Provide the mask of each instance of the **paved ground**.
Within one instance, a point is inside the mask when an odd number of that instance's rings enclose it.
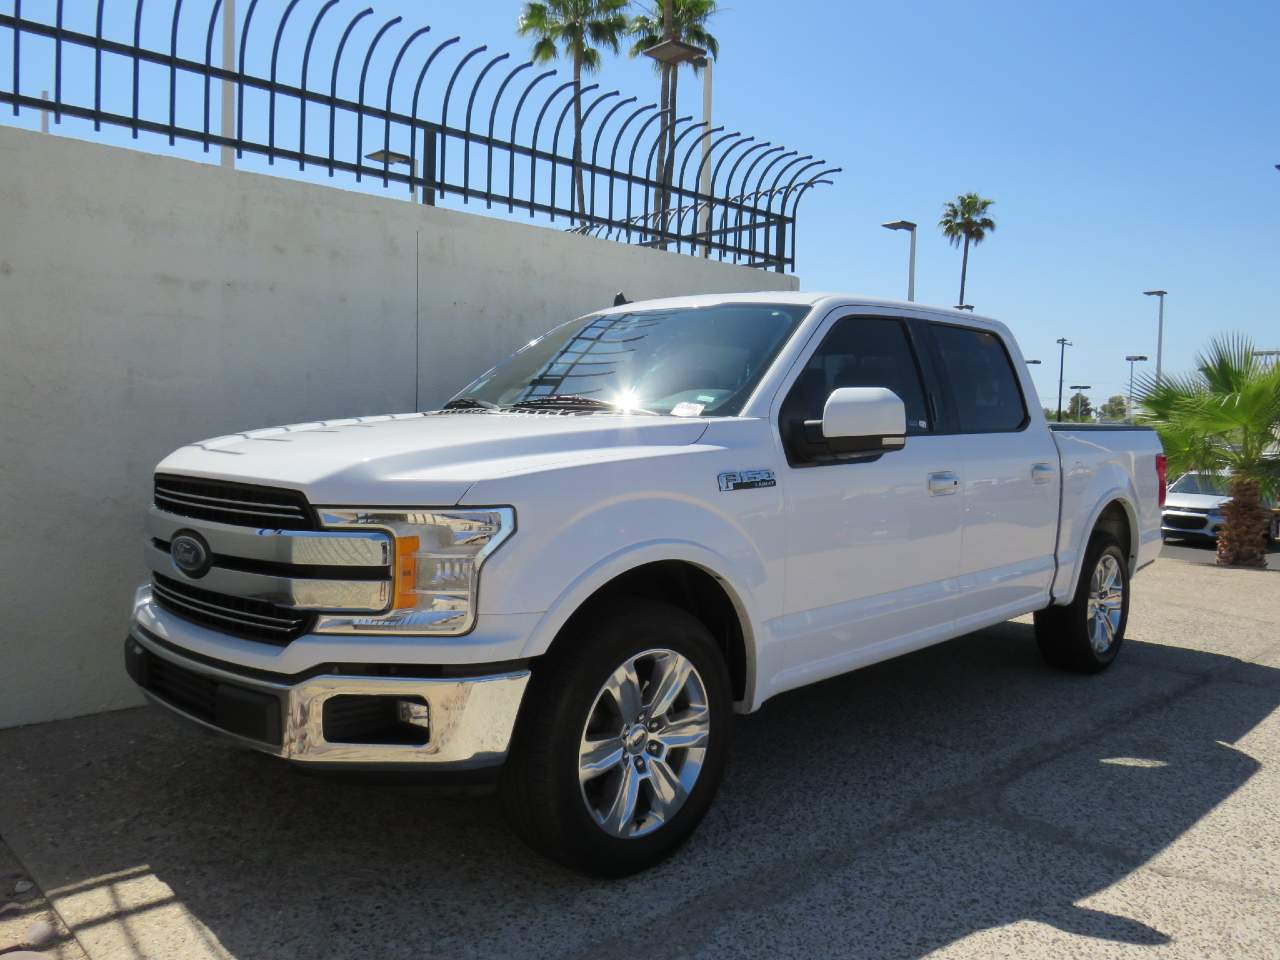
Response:
[[[1161,557],[1195,563],[1216,564],[1216,542],[1205,538],[1190,538],[1180,539],[1176,538],[1166,541],[1161,550]],[[1267,559],[1268,570],[1280,570],[1280,543],[1270,547]]]
[[[645,875],[609,885],[582,880],[527,853],[502,826],[493,798],[444,797],[421,790],[317,780],[252,755],[213,749],[144,709],[0,733],[0,833],[91,958],[196,958],[650,957],[1178,957],[1251,958],[1280,956],[1280,577],[1163,561],[1140,578],[1127,647],[1113,670],[1094,679],[1061,675],[1041,666],[1026,623],[1014,623],[774,700],[758,715],[739,719],[729,779],[701,832],[673,862]],[[12,910],[37,916],[39,900]]]

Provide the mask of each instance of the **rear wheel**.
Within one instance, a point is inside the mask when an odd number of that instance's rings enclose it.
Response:
[[[1098,533],[1090,540],[1076,593],[1068,606],[1054,606],[1035,614],[1035,629],[1038,646],[1046,661],[1060,668],[1083,673],[1095,673],[1106,669],[1115,659],[1123,643],[1129,604],[1129,577],[1127,559],[1116,540],[1108,534]]]
[[[581,617],[574,636],[562,637],[551,655],[537,665],[501,784],[503,807],[516,833],[536,850],[582,872],[599,876],[620,876],[646,869],[668,856],[691,835],[711,803],[723,773],[731,716],[730,686],[725,662],[705,626],[685,611],[659,602],[635,601],[616,606],[608,613]]]

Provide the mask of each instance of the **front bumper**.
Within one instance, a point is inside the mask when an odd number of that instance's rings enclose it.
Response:
[[[1175,508],[1166,508],[1162,513],[1161,531],[1163,535],[1188,537],[1193,536],[1216,538],[1224,521],[1220,515],[1203,513]]]
[[[504,761],[530,672],[523,669],[457,677],[424,678],[323,673],[298,679],[255,671],[243,674],[232,665],[186,656],[135,625],[125,643],[126,668],[148,699],[220,735],[257,750],[300,763],[356,767],[391,767],[439,770],[471,770],[497,766]],[[414,742],[358,742],[359,737],[334,738],[327,706],[336,697],[360,698],[376,707],[373,697],[415,704]]]

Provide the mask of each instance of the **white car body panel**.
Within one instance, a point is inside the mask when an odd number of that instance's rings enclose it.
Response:
[[[1071,598],[1084,547],[1102,509],[1119,500],[1134,532],[1131,571],[1153,559],[1161,541],[1155,460],[1160,444],[1151,431],[1050,431],[1033,399],[1026,427],[1014,433],[921,435],[876,460],[800,469],[789,465],[777,425],[778,408],[802,365],[837,317],[854,313],[956,323],[996,332],[1007,345],[1026,397],[1035,390],[1008,328],[980,317],[896,302],[803,293],[680,298],[617,308],[704,306],[729,301],[806,304],[812,307],[736,418],[464,412],[357,419],[252,431],[185,446],[160,463],[156,472],[288,487],[322,506],[511,506],[517,529],[486,561],[480,578],[475,629],[463,636],[353,636],[309,634],[281,648],[220,634],[158,609],[144,586],[135,601],[135,621],[167,642],[228,664],[290,675],[332,662],[400,664],[483,664],[536,658],[545,653],[566,621],[600,588],[624,572],[654,561],[682,561],[708,571],[721,583],[739,615],[746,644],[747,688],[737,707],[752,711],[774,694]],[[722,472],[773,470],[778,485],[725,492],[717,483]],[[930,496],[927,477],[948,470],[959,479],[956,495]]]

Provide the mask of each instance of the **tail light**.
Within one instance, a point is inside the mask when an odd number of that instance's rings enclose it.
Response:
[[[1156,455],[1155,463],[1158,481],[1158,501],[1160,506],[1163,507],[1166,501],[1167,479],[1167,456],[1162,453]]]

